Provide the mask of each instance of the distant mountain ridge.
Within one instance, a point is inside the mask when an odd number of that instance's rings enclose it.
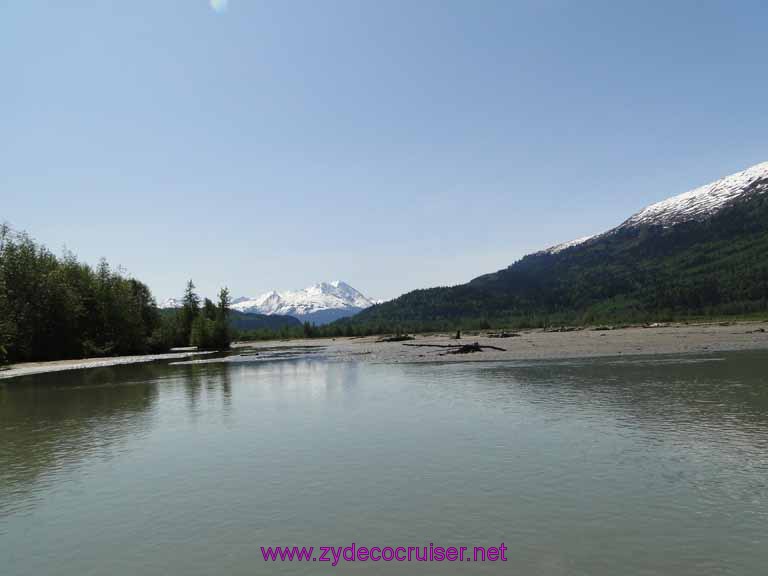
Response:
[[[301,322],[296,318],[289,316],[254,314],[248,314],[240,312],[236,310],[230,310],[230,325],[237,330],[265,330],[278,331],[284,328],[297,328],[301,326]]]
[[[289,316],[319,325],[353,315],[377,303],[345,282],[337,281],[317,283],[302,290],[282,292],[271,291],[254,298],[236,298],[231,307],[239,312]]]
[[[676,317],[692,315],[742,314],[768,310],[768,161],[647,207],[604,233],[560,244],[527,256],[500,271],[481,276],[463,285],[412,291],[386,303],[365,310],[349,321],[359,325],[426,329],[462,325],[538,325]]]
[[[269,315],[257,314],[246,314],[235,310],[231,310],[229,320],[230,327],[240,331],[252,331],[256,330],[271,331],[279,331],[283,329],[297,328],[301,327],[301,323],[298,319],[288,316]],[[178,303],[178,306],[159,306],[161,315],[167,316],[176,314],[181,306],[180,301],[175,299],[168,299],[162,304],[174,303]]]
[[[768,162],[763,162],[740,172],[727,176],[716,181],[648,206],[635,214],[618,226],[602,234],[584,237],[553,246],[543,251],[552,254],[608,235],[642,226],[653,226],[670,227],[690,221],[702,221],[716,214],[733,203],[742,201],[754,194],[764,194],[767,189],[764,184],[768,177]]]

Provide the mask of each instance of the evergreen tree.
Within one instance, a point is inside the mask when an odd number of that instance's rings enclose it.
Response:
[[[203,302],[202,312],[204,316],[210,320],[216,320],[218,315],[217,311],[217,307],[209,298],[205,298]]]
[[[230,306],[230,298],[228,289],[224,288],[219,292],[218,305],[206,298],[201,309],[198,309],[192,321],[190,329],[189,344],[203,350],[224,350],[230,348],[231,336],[229,324]],[[184,322],[188,316],[184,316],[195,309],[192,304],[195,297],[193,290],[194,286],[189,283],[187,289],[187,293],[185,297],[185,305],[181,312],[181,321]],[[186,306],[189,301],[190,305]]]
[[[224,318],[228,318],[230,312],[231,300],[230,293],[227,287],[223,287],[219,293],[218,310],[220,317]]]
[[[144,353],[151,348],[159,352],[169,346],[154,335],[160,326],[158,313],[149,289],[139,281],[125,277],[121,271],[113,271],[103,259],[95,270],[80,262],[70,253],[57,257],[22,233],[15,233],[6,225],[0,227],[0,342],[7,360],[12,361],[61,359],[95,355]]]
[[[214,341],[217,348],[221,350],[229,348],[231,343],[231,335],[229,319],[230,313],[230,307],[231,303],[229,290],[225,287],[220,290],[218,305],[216,309],[216,317],[214,331]]]
[[[180,315],[180,339],[189,345],[191,341],[192,326],[199,313],[200,301],[199,297],[195,292],[195,286],[191,278],[187,284],[183,300],[183,304]]]
[[[190,339],[190,345],[195,346],[199,349],[203,350],[213,348],[213,340],[214,322],[205,317],[203,314],[198,314],[198,316],[194,319],[191,330]]]

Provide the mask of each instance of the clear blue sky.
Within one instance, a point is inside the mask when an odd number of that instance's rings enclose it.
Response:
[[[206,0],[0,1],[0,217],[58,251],[65,246],[93,264],[102,256],[147,282],[159,299],[178,294],[191,276],[205,295],[227,283],[235,295],[301,287],[323,279],[344,279],[370,296],[389,298],[413,288],[458,283],[506,266],[529,251],[610,228],[642,206],[768,159],[768,88],[765,2],[365,1],[282,1],[229,0],[226,10],[215,12]]]

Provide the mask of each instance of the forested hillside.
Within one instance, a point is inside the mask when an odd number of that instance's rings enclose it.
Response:
[[[79,262],[70,254],[58,257],[23,233],[15,233],[6,225],[0,229],[0,355],[11,361],[60,359],[94,355],[143,353],[163,348],[159,330],[160,320],[151,294],[146,285],[111,268],[105,260],[96,269]]]
[[[254,313],[245,313],[234,310],[230,310],[230,326],[237,331],[264,330],[271,330],[278,331],[285,328],[301,328],[303,322],[291,316],[258,314]]]
[[[768,308],[768,194],[755,193],[727,206],[708,218],[683,222],[673,226],[644,223],[623,227],[561,251],[536,253],[523,258],[506,269],[477,278],[464,285],[413,291],[394,300],[365,310],[348,321],[358,328],[426,330],[461,326],[472,327],[499,326],[539,326],[593,322],[622,322],[767,312]]]
[[[192,345],[208,349],[219,349],[229,347],[229,293],[223,288],[216,305],[207,300],[201,304],[190,281],[185,298],[185,306],[177,316],[161,317],[149,288],[141,282],[113,268],[103,259],[95,269],[80,262],[71,253],[58,257],[23,233],[15,232],[3,224],[0,228],[0,363],[163,352],[174,346]]]
[[[262,330],[271,331],[279,331],[286,328],[301,329],[303,323],[295,318],[290,316],[249,313],[240,312],[234,309],[229,309],[229,325],[236,334],[245,331],[258,331]],[[181,308],[160,308],[161,318],[168,319],[172,318],[180,312]]]

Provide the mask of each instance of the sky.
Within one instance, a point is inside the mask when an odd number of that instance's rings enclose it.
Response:
[[[235,296],[298,288],[323,280],[343,279],[372,298],[391,298],[415,288],[456,284],[507,266],[529,252],[613,227],[642,207],[768,159],[766,3],[745,1],[581,2],[552,1],[348,0],[162,0],[84,1],[0,0],[0,218],[59,252],[65,247],[90,264],[103,257],[148,284],[158,300],[180,295],[191,277],[202,294],[212,296],[225,284]]]

